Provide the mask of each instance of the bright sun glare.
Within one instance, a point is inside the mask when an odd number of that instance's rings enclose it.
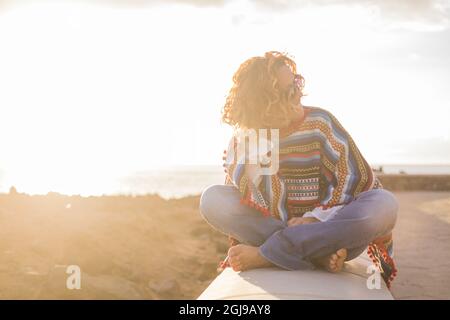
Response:
[[[299,70],[306,79],[306,91],[309,95],[303,100],[303,104],[320,106],[331,110],[351,133],[370,163],[407,162],[412,157],[401,155],[399,144],[417,139],[438,137],[448,141],[450,134],[446,121],[450,118],[450,112],[446,105],[448,98],[443,92],[446,75],[426,83],[416,81],[422,77],[421,70],[405,71],[423,58],[415,52],[406,52],[400,65],[394,67],[382,61],[397,47],[394,32],[374,28],[373,18],[361,9],[330,7],[283,14],[258,13],[246,2],[234,2],[222,8],[199,8],[176,4],[170,6],[129,8],[53,2],[13,7],[0,12],[0,103],[2,110],[0,125],[2,156],[0,163],[4,189],[12,184],[30,193],[44,193],[51,190],[72,194],[82,191],[87,194],[117,189],[115,178],[131,172],[170,165],[220,165],[221,152],[229,139],[230,129],[220,123],[220,110],[230,85],[232,74],[245,59],[269,50],[287,51],[295,57]],[[441,114],[432,124],[424,123],[423,106],[427,104],[430,95],[434,95],[433,111]],[[425,126],[427,137],[417,133],[417,122]],[[397,121],[408,111],[408,121]],[[400,137],[394,137],[393,132],[406,132]]]

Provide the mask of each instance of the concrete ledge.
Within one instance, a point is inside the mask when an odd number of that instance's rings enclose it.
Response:
[[[390,300],[394,299],[381,278],[380,289],[371,289],[367,288],[367,280],[371,274],[367,272],[367,267],[372,263],[366,255],[362,254],[361,256],[345,264],[343,272],[335,274],[320,270],[307,270],[289,271],[278,268],[255,269],[241,272],[235,272],[230,268],[226,268],[209,286],[198,298],[198,300],[283,300],[318,299],[323,300],[339,299]]]
[[[376,175],[380,180],[384,188],[389,190],[396,191],[416,191],[420,190],[427,191],[450,191],[450,175],[422,175],[400,174],[383,174],[377,173]]]

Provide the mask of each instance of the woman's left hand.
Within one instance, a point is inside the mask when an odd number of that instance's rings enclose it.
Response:
[[[313,217],[294,217],[288,220],[288,226],[293,226],[303,224],[307,224],[319,222],[321,221]]]

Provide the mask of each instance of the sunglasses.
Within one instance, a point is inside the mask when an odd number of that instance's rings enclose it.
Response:
[[[302,76],[299,74],[295,74],[294,77],[294,85],[300,88],[302,84]]]
[[[303,79],[301,75],[299,74],[295,74],[294,77],[294,79],[291,85],[284,89],[287,91],[291,90],[296,87],[300,90],[302,86],[302,79]]]

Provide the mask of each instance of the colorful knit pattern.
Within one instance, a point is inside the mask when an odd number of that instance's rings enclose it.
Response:
[[[290,126],[279,130],[279,171],[275,174],[261,176],[256,185],[248,177],[245,173],[246,156],[237,159],[237,141],[234,135],[224,155],[226,176],[225,184],[231,184],[238,188],[241,194],[241,202],[258,210],[265,216],[270,216],[286,221],[292,217],[301,216],[319,206],[325,209],[331,207],[351,202],[360,192],[383,187],[374,174],[370,166],[362,155],[351,137],[337,120],[329,111],[314,107],[304,107],[305,115],[303,119],[293,122]],[[373,241],[369,247],[372,259],[382,272],[388,286],[396,271],[394,263],[387,249],[381,242]]]

